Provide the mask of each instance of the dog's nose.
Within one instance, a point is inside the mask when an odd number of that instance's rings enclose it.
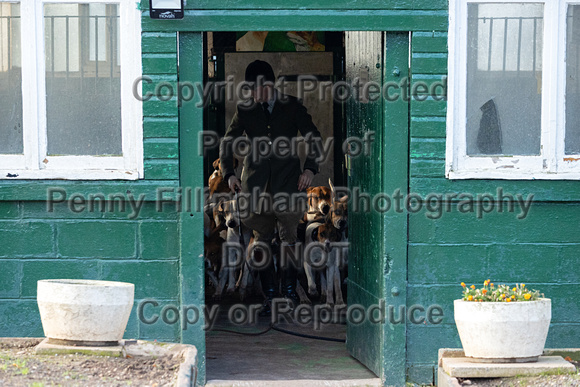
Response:
[[[229,228],[233,228],[237,226],[236,221],[234,220],[230,220],[226,223]]]
[[[330,206],[329,205],[325,205],[323,206],[322,207],[322,212],[324,215],[328,214],[329,210],[330,210]]]

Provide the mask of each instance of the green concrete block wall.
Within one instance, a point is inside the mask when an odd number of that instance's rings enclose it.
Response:
[[[137,319],[137,306],[143,299],[154,299],[162,305],[178,305],[179,293],[179,259],[178,212],[172,211],[157,212],[154,202],[146,202],[137,217],[130,216],[128,211],[101,212],[95,211],[74,212],[64,203],[56,205],[53,212],[47,212],[46,203],[37,201],[2,201],[0,207],[0,336],[43,336],[36,300],[37,281],[41,279],[71,278],[82,279],[97,279],[135,283],[135,304],[124,337],[131,338],[156,339],[162,341],[179,341],[179,324],[169,325],[160,320],[155,324],[144,324]]]

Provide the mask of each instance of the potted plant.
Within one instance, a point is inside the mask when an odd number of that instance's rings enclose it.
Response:
[[[488,278],[481,289],[472,285],[468,287],[462,282],[463,292],[463,298],[454,301],[454,317],[464,351],[466,356],[480,362],[535,362],[543,352],[551,318],[551,300],[543,297],[538,291],[528,289],[523,283],[512,287],[504,285],[495,286]]]

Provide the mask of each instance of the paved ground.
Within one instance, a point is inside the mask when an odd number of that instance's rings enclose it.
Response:
[[[207,362],[207,378],[209,386],[228,385],[302,385],[328,385],[332,384],[345,386],[356,385],[380,385],[380,380],[370,371],[355,359],[349,356],[344,343],[315,340],[297,337],[272,330],[260,336],[245,336],[229,333],[214,331],[207,332],[206,340]],[[346,324],[329,324],[316,331],[311,327],[303,327],[289,322],[276,325],[285,329],[307,334],[344,339],[346,335]],[[229,329],[246,332],[258,332],[268,328],[269,322],[268,318],[260,318],[256,324],[245,326],[237,326],[227,320],[227,312],[233,303],[223,303],[215,329]]]

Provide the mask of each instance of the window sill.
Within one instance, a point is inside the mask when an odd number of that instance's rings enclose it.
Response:
[[[479,171],[460,171],[462,172],[450,171],[446,171],[446,178],[451,180],[474,179],[492,179],[515,180],[580,180],[580,171],[576,172],[543,173],[539,172],[514,171],[504,170],[501,171],[485,170]]]
[[[143,174],[136,170],[50,170],[36,170],[0,169],[0,183],[5,180],[20,180],[24,179],[43,180],[128,180],[136,180],[142,178]]]

